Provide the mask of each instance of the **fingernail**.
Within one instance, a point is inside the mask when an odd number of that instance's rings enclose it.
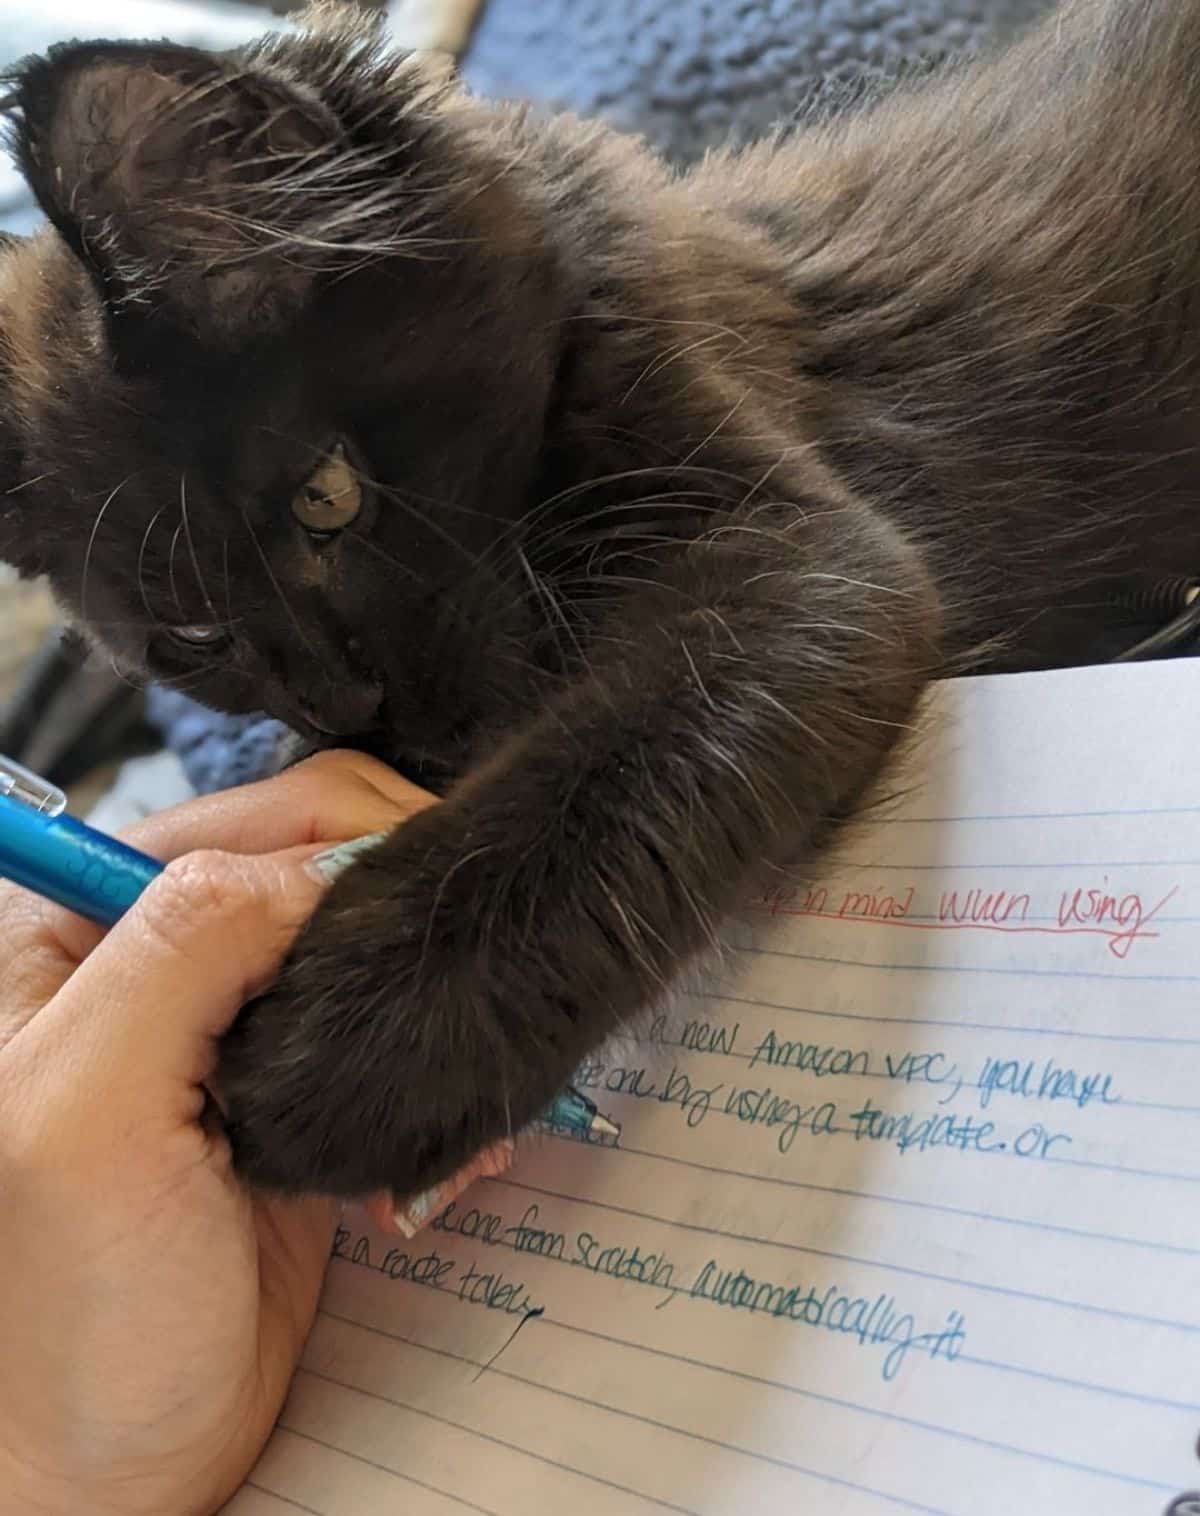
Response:
[[[449,1178],[394,1210],[393,1221],[398,1230],[409,1240],[425,1226],[435,1211],[455,1200],[478,1178],[498,1177],[512,1166],[516,1144],[510,1139],[502,1139],[486,1148],[465,1166]]]
[[[304,867],[320,884],[331,886],[363,853],[385,841],[390,834],[381,832],[364,836],[333,847],[307,860]]]
[[[442,1196],[446,1185],[439,1185],[408,1202],[405,1206],[396,1208],[393,1213],[394,1224],[406,1239],[411,1240],[426,1224],[432,1214],[442,1202]]]

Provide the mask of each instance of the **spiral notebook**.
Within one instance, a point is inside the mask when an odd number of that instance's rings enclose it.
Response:
[[[635,1516],[818,1512],[823,1516],[1155,1516],[1200,1510],[1200,1179],[1200,669],[1188,663],[962,681],[936,690],[911,788],[847,841],[819,887],[777,889],[756,902],[719,972],[580,1070],[584,1088],[622,1130],[612,1146],[542,1138],[507,1177],[480,1183],[409,1246],[380,1238],[355,1214],[340,1229],[319,1316],[276,1434],[229,1516],[462,1516]]]

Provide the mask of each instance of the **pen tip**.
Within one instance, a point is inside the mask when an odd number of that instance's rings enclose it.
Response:
[[[598,1113],[593,1118],[591,1124],[591,1131],[593,1135],[609,1138],[615,1140],[621,1136],[621,1127],[602,1115]]]

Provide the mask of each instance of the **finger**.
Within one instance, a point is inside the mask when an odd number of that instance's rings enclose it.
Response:
[[[55,994],[101,937],[100,929],[14,885],[0,883],[0,1022],[0,1051]]]
[[[273,981],[288,950],[320,900],[325,885],[305,864],[321,847],[309,847],[259,857],[217,852],[197,852],[172,862],[9,1049],[37,1065],[42,1081],[88,1105],[131,1111],[145,1106],[148,1092],[171,1090],[183,1101],[176,1110],[196,1119],[199,1084],[212,1074],[216,1044],[243,1004]]]
[[[122,839],[163,862],[203,848],[243,853],[267,853],[301,845],[341,841],[394,827],[437,800],[367,755],[341,750],[323,752],[277,777],[195,800],[154,815],[122,831]],[[101,939],[102,930],[72,913],[11,886],[0,886],[0,978],[8,987],[8,967],[19,955],[25,962],[22,978],[28,990],[19,1001],[8,995],[0,1020],[0,1044],[54,993]]]
[[[341,841],[396,826],[418,811],[436,803],[436,797],[420,789],[374,759],[354,751],[325,751],[273,778],[201,798],[149,817],[122,831],[122,839],[164,861],[202,848],[250,853],[267,853],[308,843]]]

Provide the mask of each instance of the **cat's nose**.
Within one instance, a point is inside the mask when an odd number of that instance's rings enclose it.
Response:
[[[338,737],[348,737],[368,733],[374,728],[382,702],[382,688],[374,683],[357,682],[324,687],[316,696],[299,695],[297,703],[304,720],[323,734]]]

